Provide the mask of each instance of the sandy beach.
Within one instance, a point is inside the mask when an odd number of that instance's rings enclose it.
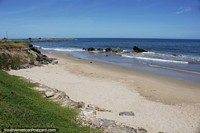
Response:
[[[164,76],[154,74],[146,72],[115,66],[108,64],[74,58],[68,55],[45,53],[48,57],[58,58],[58,64],[54,65],[51,64],[39,67],[34,67],[30,69],[13,70],[8,72],[11,74],[24,77],[34,81],[65,92],[72,99],[76,101],[82,101],[88,104],[93,104],[112,111],[113,112],[97,112],[97,118],[104,118],[116,121],[132,127],[141,127],[145,129],[150,133],[162,132],[173,133],[200,133],[200,83]],[[119,113],[124,111],[130,111],[134,112],[135,116],[119,116]]]

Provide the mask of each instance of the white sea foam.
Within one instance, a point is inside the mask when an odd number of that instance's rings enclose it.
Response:
[[[41,46],[36,45],[32,45],[37,48],[41,48]]]
[[[157,54],[154,52],[143,52],[143,54]]]
[[[53,48],[46,48],[42,47],[43,50],[53,50]]]
[[[175,63],[188,64],[188,62],[184,61],[171,60],[161,59],[155,58],[141,57],[135,56],[123,55],[122,53],[122,57],[133,58],[143,60],[151,61],[164,62],[171,63]]]
[[[42,47],[43,50],[51,50],[55,51],[68,52],[80,51],[84,51],[82,49],[72,48],[46,48]]]
[[[123,52],[129,52],[131,50],[123,50]]]

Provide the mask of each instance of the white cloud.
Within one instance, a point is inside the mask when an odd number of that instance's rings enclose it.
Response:
[[[173,13],[177,15],[182,14],[188,12],[189,12],[193,9],[190,7],[185,7],[183,8],[184,7],[181,8],[177,11]]]

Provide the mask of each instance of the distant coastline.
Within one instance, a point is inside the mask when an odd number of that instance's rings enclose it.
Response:
[[[74,40],[79,40],[76,38],[25,38],[21,39],[13,38],[9,39],[5,38],[1,40],[14,41],[29,42],[60,42]]]
[[[39,39],[33,39],[30,41],[35,42],[59,42],[71,40],[78,40],[75,38],[43,38]]]
[[[134,39],[139,40],[137,39],[144,40],[142,39],[149,40],[156,40],[154,39],[159,40],[184,40],[182,41],[189,40],[200,40],[200,38],[152,38],[144,37],[146,38],[142,37],[141,38],[139,37],[131,37],[133,38],[129,37],[85,37],[69,38],[64,38],[60,37],[62,38],[58,37],[59,38],[53,37],[47,38],[43,37],[45,38],[39,37],[38,38],[34,37],[32,38],[30,37],[33,42],[39,42],[54,41],[63,41],[72,40],[87,39],[129,39],[136,40]],[[29,38],[7,38],[9,40],[15,40],[22,41],[29,40]],[[3,38],[0,38],[0,40],[3,39]],[[3,37],[5,38],[7,37]]]

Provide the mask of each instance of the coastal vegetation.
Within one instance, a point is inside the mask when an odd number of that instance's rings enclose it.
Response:
[[[20,67],[21,66],[26,64],[34,65],[35,60],[36,62],[36,57],[32,54],[31,54],[28,42],[27,41],[13,40],[7,40],[3,39],[1,40],[0,41],[0,69],[6,70],[15,69],[19,69]]]
[[[41,93],[34,91],[36,90],[31,89],[39,84],[29,82],[16,76],[9,75],[3,70],[17,69],[21,66],[25,64],[36,65],[35,62],[48,64],[50,58],[42,54],[35,49],[25,41],[12,40],[1,40],[0,43],[0,132],[7,132],[6,129],[45,129],[63,133],[63,132],[67,132],[71,133],[78,132],[82,133],[87,132],[96,132],[96,130],[85,127],[80,126],[76,121],[77,116],[80,110],[62,107],[58,104],[48,100],[43,97]]]
[[[16,69],[21,65],[29,63],[30,61],[33,62],[33,56],[32,56],[27,52],[28,50],[28,43],[21,41],[16,41],[18,40],[13,41],[7,40],[4,40],[0,41],[0,69],[8,70],[11,69]]]
[[[78,110],[67,108],[61,107],[57,104],[47,100],[39,93],[30,88],[37,86],[37,84],[28,82],[18,77],[7,74],[6,72],[0,71],[0,125],[0,129],[3,130],[7,128],[48,128],[52,129],[54,128],[60,132],[88,132],[93,130],[88,127],[80,127],[77,123],[76,125],[75,119],[78,113]]]
[[[8,40],[5,38],[1,40],[0,41],[0,48],[16,47],[19,48],[19,47],[23,48],[27,48],[28,47],[28,43],[26,41],[14,40]]]

